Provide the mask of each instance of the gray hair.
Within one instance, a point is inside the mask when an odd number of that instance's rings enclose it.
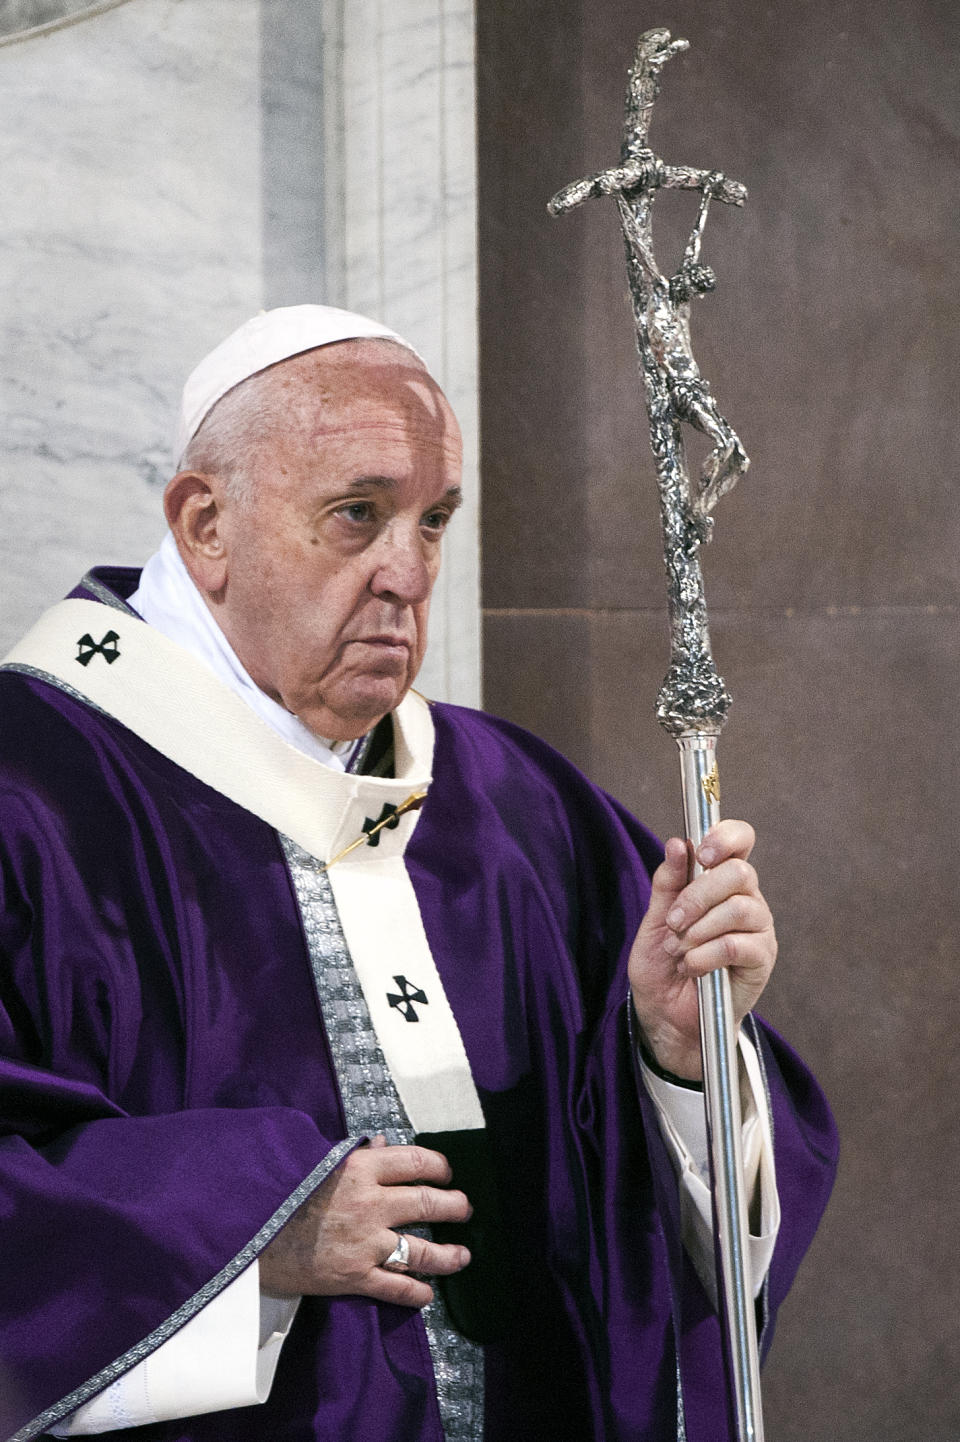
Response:
[[[242,507],[252,498],[259,459],[265,447],[277,438],[283,428],[276,401],[274,373],[272,368],[249,378],[236,386],[214,405],[187,446],[180,460],[179,469],[216,474],[225,478],[229,497]]]

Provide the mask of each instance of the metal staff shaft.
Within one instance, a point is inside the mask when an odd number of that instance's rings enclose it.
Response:
[[[735,1424],[740,1442],[763,1442],[758,1346],[748,1248],[749,1226],[742,1157],[738,1056],[729,975],[723,968],[698,980],[699,1012],[706,1116],[710,1151],[715,1230],[718,1304],[726,1325],[725,1336]],[[693,853],[707,832],[720,818],[716,736],[698,732],[677,737],[680,754],[685,833]],[[691,879],[704,869],[691,858]]]
[[[742,206],[747,190],[717,172],[669,166],[648,147],[648,130],[664,64],[688,45],[661,28],[642,34],[628,79],[620,164],[564,187],[549,203],[550,213],[558,215],[595,196],[615,196],[623,230],[639,360],[659,489],[671,637],[670,667],[657,699],[657,720],[680,744],[686,836],[692,852],[719,817],[719,790],[715,748],[731,699],[712,659],[699,558],[700,547],[711,538],[714,506],[748,468],[749,460],[698,368],[690,341],[690,301],[716,287],[714,272],[700,263],[701,242],[711,201]],[[743,1177],[737,1045],[728,972],[721,970],[698,982],[706,1116],[710,1143],[718,1297],[728,1372],[732,1419],[740,1442],[763,1442],[758,1354]],[[671,188],[700,191],[701,204],[678,270],[666,275],[658,265],[653,243],[652,207],[658,193]],[[682,426],[697,428],[713,445],[694,484],[687,473]]]

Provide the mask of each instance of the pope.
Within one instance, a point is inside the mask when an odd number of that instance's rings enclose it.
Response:
[[[379,322],[311,304],[260,314],[196,368],[185,387],[176,473],[164,493],[169,533],[142,571],[96,568],[13,649],[0,669],[0,1233],[8,1278],[0,1298],[0,1431],[11,1441],[135,1430],[139,1442],[242,1442],[263,1437],[394,1442],[721,1439],[730,1435],[716,1309],[696,1004],[697,977],[728,967],[738,1025],[753,1269],[762,1347],[827,1200],[835,1156],[834,1124],[817,1086],[790,1048],[753,1014],[777,956],[773,923],[750,859],[755,837],[746,822],[722,821],[699,848],[704,872],[688,885],[685,843],[659,844],[641,824],[545,744],[504,720],[425,699],[412,689],[426,647],[429,601],[462,492],[460,435],[450,406],[417,353]]]

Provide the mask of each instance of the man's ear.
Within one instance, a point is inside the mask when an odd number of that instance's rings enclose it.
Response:
[[[164,495],[164,509],[166,518],[188,571],[200,591],[212,597],[222,591],[227,579],[227,550],[223,525],[225,488],[222,478],[215,475],[188,470],[177,473],[167,486]]]

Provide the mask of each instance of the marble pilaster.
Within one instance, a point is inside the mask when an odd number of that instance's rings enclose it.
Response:
[[[465,505],[447,538],[445,564],[434,596],[430,646],[419,683],[426,694],[478,705],[480,697],[477,259],[473,0],[326,0],[323,34],[326,156],[339,158],[339,166],[328,168],[325,203],[327,284],[336,303],[378,316],[408,338],[424,356],[451,401],[463,429]]]

